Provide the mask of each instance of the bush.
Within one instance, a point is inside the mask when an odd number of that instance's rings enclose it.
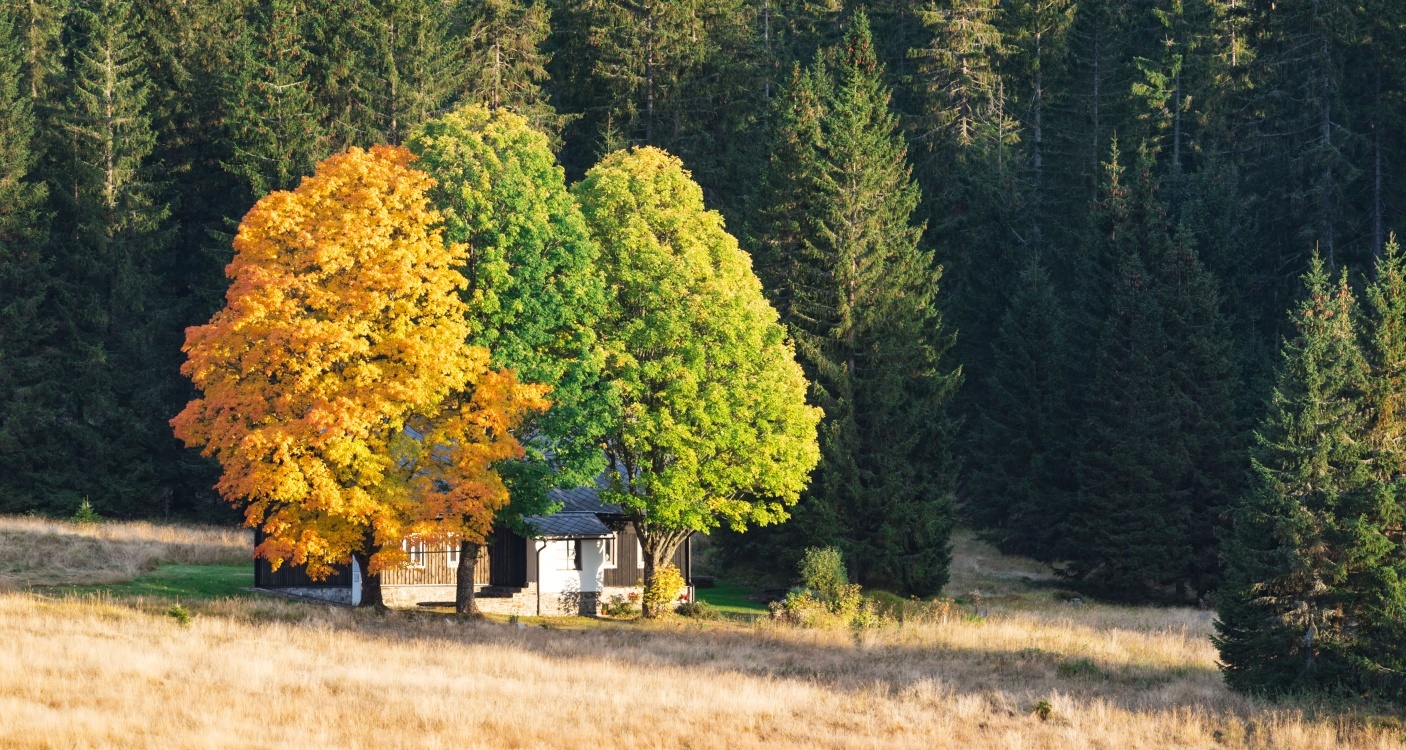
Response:
[[[827,601],[834,600],[842,596],[849,584],[848,575],[839,550],[833,546],[824,548],[812,548],[805,550],[803,557],[799,564],[800,585],[814,592],[821,599]]]
[[[678,568],[671,564],[667,564],[655,570],[654,580],[651,585],[647,586],[644,593],[644,603],[659,610],[666,610],[671,605],[678,600],[686,585],[683,577]]]
[[[612,617],[631,617],[640,613],[637,604],[640,597],[639,593],[631,592],[627,595],[613,595],[608,602],[601,603],[602,614]]]
[[[710,621],[721,619],[721,613],[715,608],[705,602],[683,602],[674,610],[677,614],[694,619]]]
[[[843,625],[862,628],[878,626],[885,618],[878,605],[866,600],[859,585],[850,583],[839,551],[835,547],[807,549],[799,566],[800,586],[791,590],[784,601],[772,603],[771,610],[772,618],[803,627],[825,627]]]

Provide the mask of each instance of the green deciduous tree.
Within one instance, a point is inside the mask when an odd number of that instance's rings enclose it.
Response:
[[[610,291],[599,334],[607,356],[603,375],[615,398],[613,420],[605,439],[611,482],[605,498],[620,504],[640,535],[646,586],[688,535],[726,524],[734,528],[780,522],[805,485],[819,455],[814,434],[820,411],[805,403],[806,380],[744,252],[724,229],[720,215],[704,209],[702,192],[675,158],[655,148],[640,148],[607,156],[573,190],[602,252],[601,265]],[[657,608],[646,607],[646,616],[658,615]]]
[[[501,468],[513,496],[502,516],[509,524],[550,511],[547,490],[555,486],[579,486],[593,482],[604,466],[599,444],[610,415],[605,393],[599,383],[602,360],[595,332],[606,298],[597,258],[599,253],[551,151],[547,136],[533,129],[526,117],[501,109],[493,111],[474,104],[427,123],[413,133],[407,145],[419,157],[415,164],[438,182],[429,194],[445,221],[445,242],[464,244],[468,254],[462,273],[469,281],[464,293],[470,313],[470,343],[491,350],[495,367],[514,370],[523,381],[551,386],[552,410],[526,420],[520,431],[528,459]],[[477,544],[460,556],[462,580],[471,582]]]

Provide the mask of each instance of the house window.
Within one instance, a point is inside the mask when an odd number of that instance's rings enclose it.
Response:
[[[636,542],[637,552],[637,567],[641,569],[645,568],[645,559],[641,544],[637,538]]]
[[[402,545],[403,549],[407,552],[409,559],[408,567],[417,568],[423,568],[425,565],[425,557],[426,551],[424,543],[418,540],[403,540]]]
[[[607,569],[615,569],[617,566],[616,558],[617,538],[613,535],[602,539],[603,563],[603,567]]]
[[[581,549],[581,539],[571,539],[563,542],[564,546],[562,564],[563,562],[563,570],[582,570]]]
[[[450,538],[446,544],[446,563],[449,568],[455,569],[459,566],[460,552],[460,541],[454,538]]]

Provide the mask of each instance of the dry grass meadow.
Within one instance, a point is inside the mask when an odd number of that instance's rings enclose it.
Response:
[[[171,748],[322,747],[939,748],[1406,748],[1406,727],[1399,716],[1329,707],[1269,705],[1231,694],[1222,686],[1209,641],[1210,614],[1197,610],[1128,608],[1059,602],[1034,563],[1006,558],[966,538],[960,542],[952,592],[973,602],[943,618],[866,631],[815,631],[748,622],[572,625],[566,622],[523,628],[496,622],[464,624],[433,613],[371,614],[324,606],[257,597],[189,601],[194,616],[186,626],[167,615],[170,600],[20,590],[0,595],[0,747],[154,747]],[[47,549],[97,539],[121,553],[113,568],[134,570],[127,543],[159,546],[145,561],[179,553],[222,562],[238,534],[110,524],[99,532],[4,519],[1,534],[36,554],[25,580],[54,582],[63,572],[44,571]],[[67,562],[64,569],[94,577],[99,564]],[[1046,700],[1052,712],[1043,721],[1031,709]]]

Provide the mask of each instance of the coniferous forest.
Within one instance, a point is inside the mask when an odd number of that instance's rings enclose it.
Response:
[[[428,164],[452,172],[452,158],[416,141],[422,127],[467,103],[520,114],[546,137],[569,184],[618,149],[653,145],[679,158],[745,251],[809,381],[808,402],[822,409],[819,464],[786,523],[714,534],[721,561],[741,572],[791,571],[805,548],[838,546],[858,583],[924,597],[942,591],[954,525],[968,525],[1004,550],[1051,563],[1083,591],[1112,600],[1217,606],[1221,654],[1232,686],[1270,693],[1329,686],[1406,698],[1406,260],[1392,235],[1406,223],[1406,3],[1302,0],[871,0],[135,0],[0,0],[0,512],[70,515],[85,501],[105,517],[233,519],[213,488],[220,468],[173,437],[170,421],[195,395],[182,371],[184,334],[223,307],[236,227],[261,197],[297,187],[318,163],[353,146],[408,145]],[[586,230],[556,212],[538,222],[564,267],[585,262],[574,248]],[[598,467],[592,442],[559,481],[584,482]],[[505,229],[486,221],[450,229],[492,247]],[[568,299],[600,292],[564,290],[551,313],[575,322]],[[542,176],[556,168],[539,160],[505,171]]]

